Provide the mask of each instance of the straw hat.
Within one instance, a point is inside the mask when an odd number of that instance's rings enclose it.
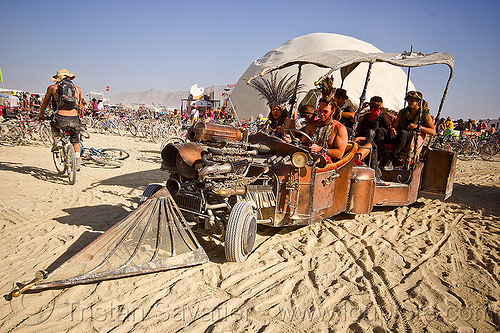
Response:
[[[67,78],[71,80],[75,78],[75,74],[73,73],[68,73],[70,72],[66,69],[59,69],[61,70],[57,70],[56,75],[52,76],[51,79],[54,82],[59,82],[65,78]]]

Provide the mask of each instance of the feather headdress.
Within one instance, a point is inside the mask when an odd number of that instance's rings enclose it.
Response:
[[[271,74],[269,79],[254,80],[249,84],[258,91],[261,98],[267,99],[267,103],[271,109],[276,106],[280,107],[284,112],[286,109],[286,105],[292,97],[296,86],[296,81],[292,76],[286,75],[282,78],[278,80],[277,74],[276,72]],[[303,85],[298,85],[297,90],[301,89]]]
[[[333,86],[333,77],[327,77],[321,81],[318,86],[319,90],[321,91],[322,95],[321,99],[322,99],[326,100],[329,104],[334,97],[335,91],[336,90]]]
[[[341,113],[340,109],[334,100],[334,96],[337,89],[333,87],[333,77],[327,77],[321,81],[318,85],[320,87],[318,87],[322,94],[321,100],[325,100],[328,103],[332,105],[333,114],[332,115],[333,119],[338,120],[342,119],[341,118]]]

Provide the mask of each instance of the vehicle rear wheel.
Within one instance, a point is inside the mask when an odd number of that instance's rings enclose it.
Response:
[[[149,198],[157,192],[164,187],[164,185],[158,184],[151,184],[147,186],[140,198],[139,205],[139,206],[149,199]]]
[[[122,135],[119,130],[119,127],[117,123],[113,121],[109,121],[107,125],[111,133],[116,134],[121,136]]]
[[[76,171],[77,173],[76,166],[76,157],[75,152],[73,146],[70,144],[65,147],[66,151],[66,158],[67,166],[66,170],[68,175],[70,185],[74,185],[76,182]]]
[[[242,262],[246,260],[253,248],[255,241],[257,229],[257,221],[252,207],[247,201],[238,201],[231,210],[228,221],[225,234],[225,256],[227,261],[236,262]]]
[[[154,143],[158,143],[161,141],[162,135],[162,129],[160,126],[156,125],[151,128],[151,137]]]
[[[104,134],[106,130],[106,126],[105,125],[102,121],[98,121],[95,127],[96,128],[96,132],[103,134]]]
[[[462,160],[469,161],[474,159],[475,157],[475,153],[474,148],[471,143],[465,143],[462,147],[462,148],[458,154],[458,158]]]

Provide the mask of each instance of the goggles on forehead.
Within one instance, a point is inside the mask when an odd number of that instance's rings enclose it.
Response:
[[[407,94],[406,98],[405,98],[406,100],[413,99],[421,100],[422,98],[422,94],[420,92],[414,91],[409,91]]]

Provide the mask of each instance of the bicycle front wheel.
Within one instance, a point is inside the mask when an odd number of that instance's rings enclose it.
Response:
[[[61,148],[51,154],[53,154],[53,160],[57,171],[59,175],[63,174],[66,170],[66,156],[65,158],[66,152]]]
[[[113,155],[101,152],[97,154],[91,155],[90,158],[94,161],[100,164],[116,167],[119,167],[123,165],[123,161],[116,159]]]
[[[67,144],[65,148],[66,152],[66,163],[67,167],[66,169],[68,176],[70,185],[74,185],[76,182],[76,171],[77,173],[76,166],[76,157],[73,146],[71,144]]]
[[[109,155],[118,160],[124,160],[130,157],[130,155],[126,150],[117,148],[103,148],[99,150],[106,155]]]

